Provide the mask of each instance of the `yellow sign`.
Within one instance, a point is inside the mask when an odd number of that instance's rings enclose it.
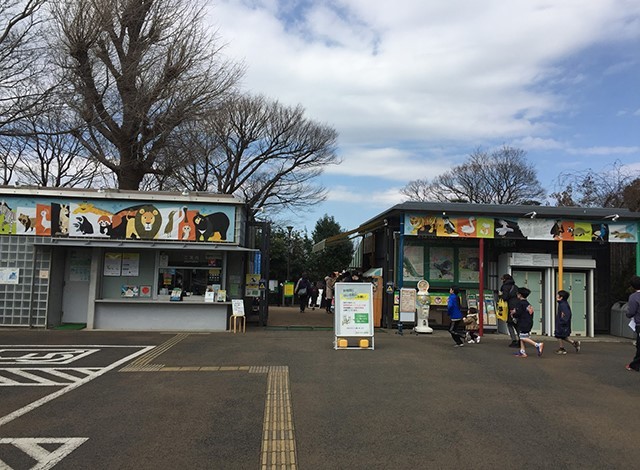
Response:
[[[294,283],[290,282],[285,282],[284,287],[284,296],[287,297],[293,297],[294,295]]]

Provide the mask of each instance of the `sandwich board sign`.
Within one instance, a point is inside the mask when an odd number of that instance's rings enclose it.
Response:
[[[374,349],[373,302],[373,287],[371,283],[335,283],[334,349]],[[341,341],[347,341],[351,338],[359,340],[368,339],[364,342],[360,341],[357,347],[340,346]]]

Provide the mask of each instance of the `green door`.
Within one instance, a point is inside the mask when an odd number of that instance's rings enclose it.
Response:
[[[543,273],[540,271],[516,271],[514,270],[512,274],[515,282],[518,287],[526,287],[532,292],[527,299],[534,309],[533,327],[531,333],[534,334],[544,334],[544,322],[543,297]]]
[[[568,301],[572,312],[572,321],[571,323],[572,335],[582,336],[586,336],[587,332],[587,300],[586,277],[586,273],[582,272],[563,272],[563,289],[570,293]]]

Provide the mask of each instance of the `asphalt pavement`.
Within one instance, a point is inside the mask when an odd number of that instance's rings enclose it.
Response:
[[[515,358],[505,336],[490,333],[479,343],[455,349],[447,331],[437,330],[431,335],[396,334],[391,330],[375,330],[375,350],[334,350],[332,330],[298,328],[299,318],[286,328],[265,328],[249,325],[245,334],[213,333],[0,330],[0,468],[99,469],[362,469],[535,468],[572,469],[633,468],[637,463],[640,375],[623,368],[635,352],[630,340],[608,337],[584,340],[580,354],[554,355],[555,343],[546,337],[543,357]]]

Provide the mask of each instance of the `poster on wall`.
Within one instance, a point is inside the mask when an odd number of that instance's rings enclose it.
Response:
[[[406,281],[418,281],[424,278],[424,246],[419,246],[407,245],[404,247],[403,266],[403,279]]]
[[[75,281],[88,282],[90,279],[90,273],[91,259],[87,256],[74,250],[70,255],[69,264],[69,281]]]
[[[139,253],[122,253],[121,276],[131,276],[136,277],[139,275],[140,255]]]
[[[440,280],[443,281],[454,281],[454,252],[453,248],[443,247],[433,247],[430,249],[429,266],[429,277],[430,281]]]
[[[125,297],[129,298],[134,297],[139,297],[139,287],[135,285],[122,285],[121,288],[121,297]]]
[[[0,284],[19,284],[19,268],[0,268]]]
[[[105,252],[104,267],[103,272],[104,276],[121,276],[122,253]]]
[[[478,250],[475,248],[460,248],[458,251],[458,282],[463,283],[479,283],[479,259]]]

